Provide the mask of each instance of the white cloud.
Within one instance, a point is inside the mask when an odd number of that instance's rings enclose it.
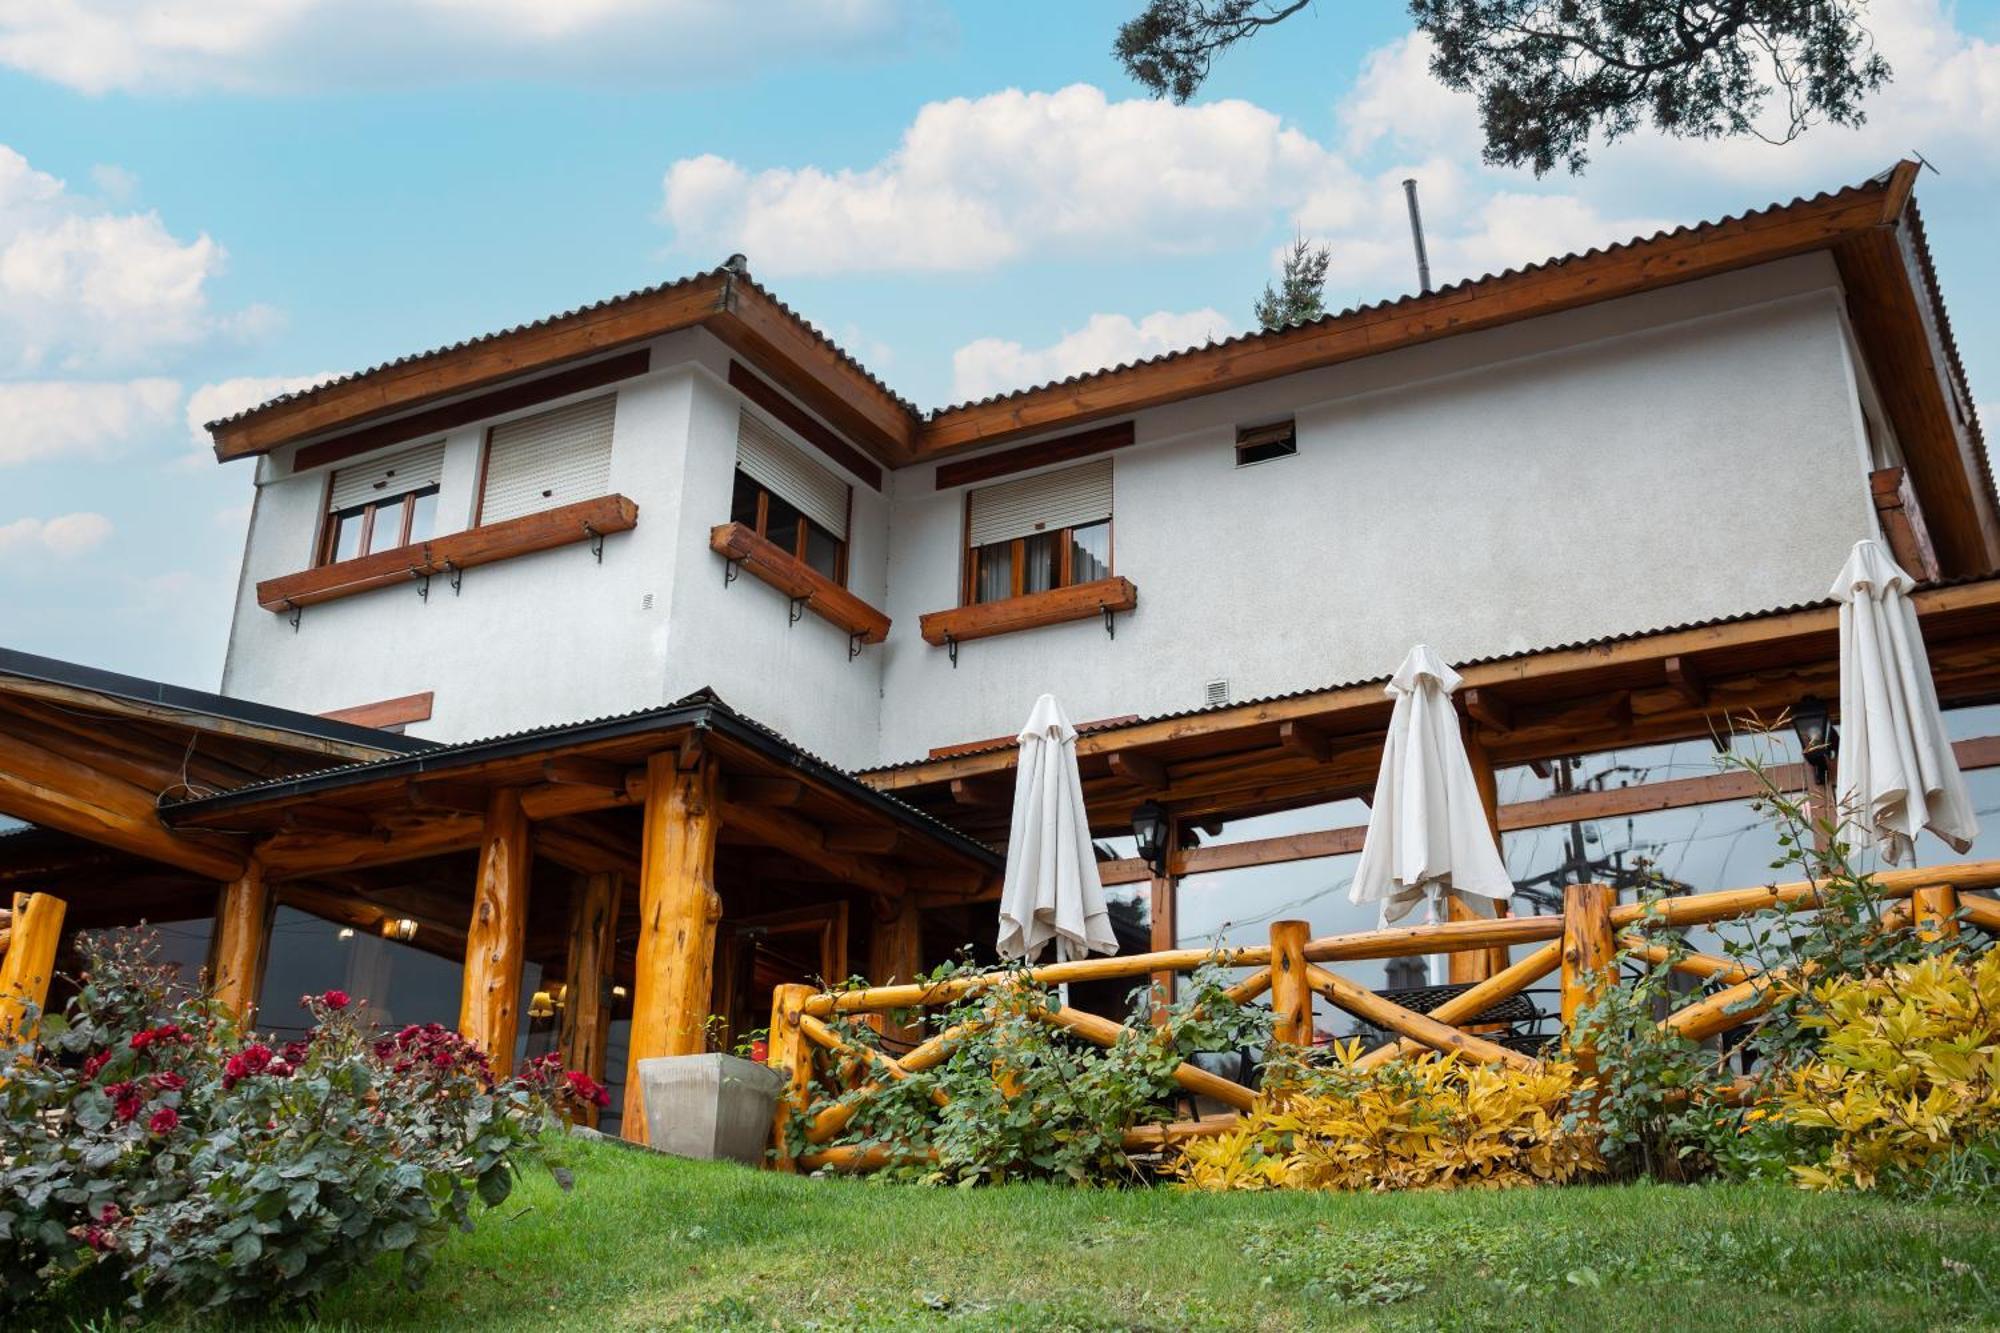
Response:
[[[213,461],[209,451],[213,442],[204,427],[206,423],[236,414],[276,397],[336,378],[337,372],[321,372],[316,374],[289,376],[244,376],[199,386],[189,394],[185,409],[185,422],[196,461]]]
[[[180,385],[172,379],[150,378],[121,382],[50,381],[0,384],[0,467],[33,461],[101,458],[145,434],[171,424],[180,401]]]
[[[662,214],[681,248],[721,256],[740,249],[758,272],[781,274],[989,268],[1031,250],[1185,253],[1230,245],[1262,230],[1273,213],[1342,178],[1342,164],[1319,144],[1262,108],[1238,99],[1185,107],[1143,98],[1112,102],[1096,87],[1077,84],[1052,93],[1012,91],[926,104],[892,153],[864,170],[777,167],[754,172],[713,154],[676,161],[664,175]]]
[[[70,192],[60,179],[32,167],[20,153],[0,143],[0,373],[38,373],[122,367],[192,345],[227,325],[209,310],[206,287],[223,266],[224,249],[205,234],[188,241],[173,236],[155,212],[109,212]]]
[[[479,80],[581,81],[679,85],[739,80],[752,68],[793,59],[896,54],[933,37],[947,20],[932,0],[562,0],[205,0],[195,4],[162,5],[150,0],[0,0],[0,63],[87,93],[219,90],[258,92]]]
[[[1187,312],[1154,312],[1136,321],[1123,314],[1094,314],[1082,329],[1068,333],[1050,346],[1030,349],[1017,342],[987,337],[957,349],[953,357],[953,394],[960,400],[975,399],[1192,347],[1231,336],[1240,330],[1233,318],[1211,308]]]
[[[0,560],[13,564],[12,572],[22,572],[23,567],[12,562],[39,557],[74,557],[95,548],[110,536],[114,526],[103,514],[78,512],[45,519],[26,517],[0,525]],[[9,572],[6,565],[0,565],[0,572]]]

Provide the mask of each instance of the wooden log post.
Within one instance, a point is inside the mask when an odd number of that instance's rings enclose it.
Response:
[[[211,974],[214,1000],[245,1031],[253,1025],[265,974],[274,904],[261,864],[253,857],[247,862],[241,875],[223,885],[219,892],[211,948]]]
[[[1504,849],[1500,828],[1497,774],[1486,747],[1469,719],[1462,719],[1461,730],[1470,766],[1478,789],[1487,826],[1497,849]],[[1469,952],[1455,953],[1449,956],[1449,978],[1454,983],[1469,983],[1483,981],[1506,970],[1511,964],[1511,952],[1504,944],[1488,947],[1484,954]],[[1475,915],[1461,896],[1452,894],[1448,919],[1468,919]],[[1497,900],[1493,906],[1493,916],[1502,917],[1509,915],[1509,903]]]
[[[622,1133],[629,1141],[646,1142],[647,1129],[639,1063],[647,1058],[704,1053],[717,931],[723,908],[714,883],[715,852],[720,825],[718,772],[712,760],[698,757],[684,770],[677,750],[655,754],[648,759],[640,881],[640,919]]]
[[[1604,884],[1579,884],[1565,886],[1561,963],[1561,1018],[1566,1040],[1571,1036],[1576,1016],[1601,994],[1610,978],[1617,948],[1611,918],[1612,890]]]
[[[917,894],[905,893],[900,899],[878,906],[870,939],[868,977],[871,984],[882,985],[914,982],[922,970],[922,922]],[[880,1030],[888,1037],[904,1044],[915,1040],[920,1029],[892,1022],[884,1015]]]
[[[568,928],[566,976],[559,1040],[565,1069],[582,1071],[601,1084],[605,1075],[605,1035],[607,1031],[615,955],[615,932],[623,879],[615,872],[600,872],[581,877],[573,889]],[[600,1118],[597,1106],[584,1109],[583,1122],[595,1129]]]
[[[529,825],[523,812],[518,789],[496,790],[489,799],[481,845],[473,908],[467,935],[459,1027],[462,1035],[486,1052],[495,1076],[504,1077],[512,1072],[519,1024],[530,872]]]
[[[1178,947],[1178,884],[1172,869],[1179,850],[1180,824],[1179,817],[1170,813],[1167,820],[1166,837],[1165,870],[1151,877],[1149,883],[1150,943],[1152,952],[1172,951]],[[1177,975],[1171,968],[1153,972],[1151,979],[1152,989],[1161,1006],[1171,1003],[1175,994]],[[1155,1022],[1164,1021],[1165,1013],[1156,1013]]]
[[[0,957],[0,1048],[32,1042],[40,1013],[46,1005],[66,906],[63,899],[40,893],[14,893],[7,945]],[[28,1017],[31,1007],[36,1017]]]
[[[1913,891],[1911,901],[1915,923],[1920,939],[1929,942],[1955,937],[1959,929],[1957,919],[1959,905],[1957,891],[1951,885],[1920,886]]]
[[[1308,964],[1303,952],[1311,932],[1310,923],[1302,920],[1278,920],[1270,925],[1271,975],[1271,1006],[1275,1019],[1273,1034],[1275,1041],[1289,1045],[1310,1046],[1313,1036],[1312,990],[1308,978]]]
[[[806,1002],[814,994],[812,986],[800,984],[782,984],[774,987],[768,1043],[767,1065],[786,1079],[776,1107],[772,1129],[775,1169],[794,1172],[796,1164],[787,1150],[785,1128],[793,1114],[805,1112],[809,1102],[812,1067],[812,1050],[801,1024]]]

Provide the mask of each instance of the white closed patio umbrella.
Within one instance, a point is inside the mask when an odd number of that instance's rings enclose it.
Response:
[[[1003,958],[1034,961],[1052,940],[1058,961],[1082,958],[1090,953],[1115,954],[1119,948],[1108,917],[1087,818],[1075,751],[1076,731],[1052,695],[1042,694],[1020,734],[1016,784],[1001,906],[998,950]]]
[[[1514,892],[1493,837],[1450,696],[1462,677],[1425,644],[1412,648],[1384,690],[1395,700],[1361,857],[1350,890],[1351,902],[1380,902],[1382,925],[1398,922],[1420,902],[1449,890],[1505,901]]]
[[[1906,596],[1914,582],[1877,541],[1865,539],[1855,545],[1831,591],[1840,606],[1841,744],[1838,756],[1838,805],[1857,829],[1863,845],[1873,844],[1890,864],[1914,857],[1914,839],[1926,827],[1960,854],[1968,850],[1979,826],[1944,725],[1915,610]]]

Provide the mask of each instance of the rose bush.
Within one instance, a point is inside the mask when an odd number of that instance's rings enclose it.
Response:
[[[241,1032],[206,1001],[179,992],[143,932],[85,937],[82,986],[64,1014],[43,1017],[41,1057],[13,1064],[0,1088],[0,1311],[58,1297],[215,1307],[244,1302],[306,1302],[381,1255],[395,1255],[405,1281],[419,1281],[451,1228],[472,1229],[476,1201],[490,1208],[507,1198],[520,1165],[543,1156],[543,1136],[582,1101],[603,1104],[604,1090],[546,1057],[511,1079],[495,1079],[483,1052],[435,1023],[371,1035],[348,996],[336,990],[306,1001],[317,1023],[303,1038],[278,1046]]]

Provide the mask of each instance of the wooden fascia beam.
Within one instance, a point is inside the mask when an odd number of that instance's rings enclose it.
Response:
[[[1687,657],[1676,655],[1665,658],[1663,662],[1663,672],[1668,684],[1690,707],[1698,708],[1706,707],[1708,691],[1706,682],[1693,660]]]
[[[893,827],[871,826],[827,829],[824,844],[832,851],[879,855],[884,855],[894,852],[902,841],[901,831]]]
[[[606,761],[579,756],[563,756],[546,760],[542,767],[543,780],[551,784],[602,788],[622,795],[626,788],[630,772],[625,766]]]
[[[442,813],[436,814],[384,815],[371,835],[362,836],[339,833],[281,832],[258,843],[257,853],[269,879],[274,881],[337,871],[395,864],[478,847],[484,823],[482,815],[466,813]]]
[[[337,807],[317,806],[300,806],[285,810],[281,820],[281,828],[291,832],[325,832],[345,834],[358,837],[375,837],[374,821],[365,812]]]
[[[154,860],[219,881],[236,880],[246,864],[247,849],[238,839],[225,835],[192,835],[173,832],[160,822],[154,793],[86,764],[70,754],[43,748],[0,729],[0,813]]]

